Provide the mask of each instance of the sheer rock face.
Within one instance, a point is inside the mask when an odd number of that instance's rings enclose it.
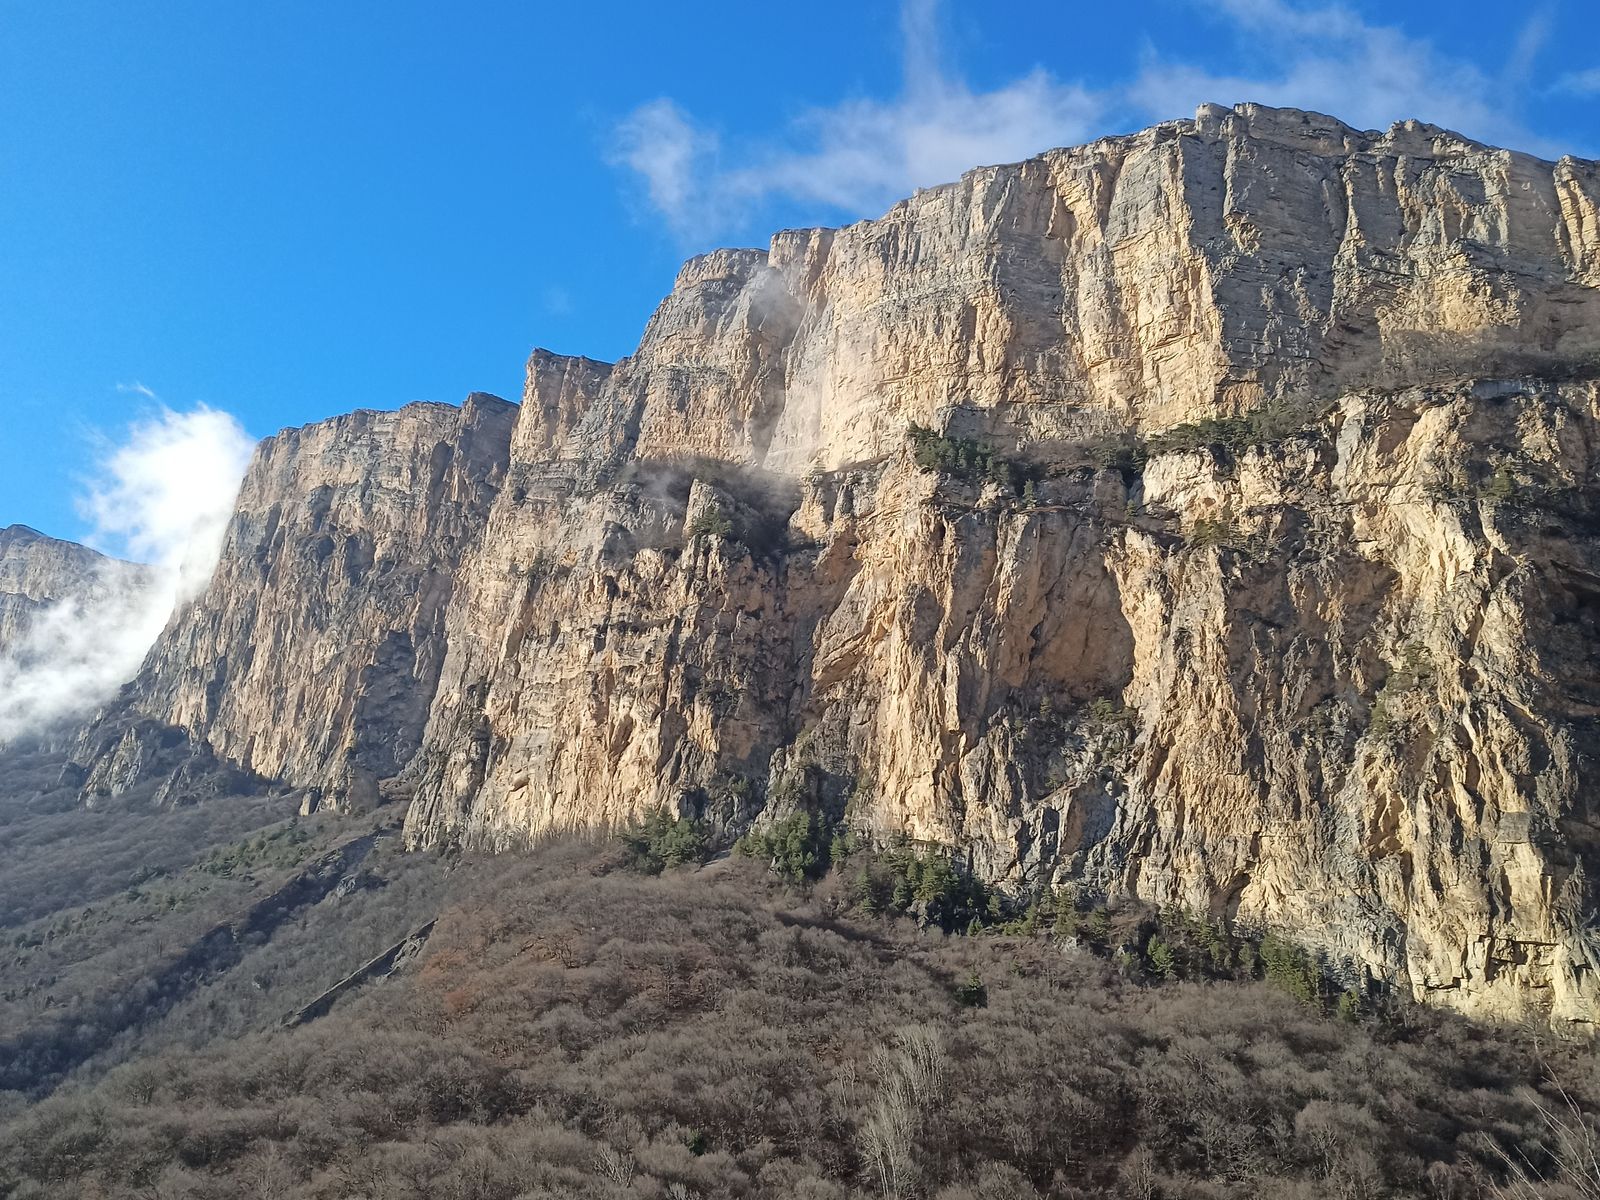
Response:
[[[144,567],[106,557],[88,547],[46,536],[26,526],[13,525],[0,530],[0,657],[23,653],[28,634],[44,611],[64,601],[88,602],[114,594],[132,593],[148,584],[148,573]]]
[[[416,748],[443,655],[444,620],[456,566],[475,544],[506,467],[515,406],[480,393],[460,407],[417,403],[392,413],[359,411],[263,441],[248,470],[215,574],[201,597],[177,612],[130,690],[124,706],[137,715],[183,731],[201,754],[307,790],[313,801],[355,807],[378,801],[377,781],[394,774]],[[106,748],[97,751],[89,789],[117,790],[139,774],[136,764],[159,751],[155,728],[102,722]]]
[[[770,251],[720,251],[687,263],[635,354],[612,374],[578,433],[583,450],[634,459],[709,458],[798,474],[881,460],[899,447],[908,421],[935,422],[949,405],[961,405],[975,427],[1041,448],[1128,420],[1152,428],[1349,386],[1392,386],[1570,362],[1600,350],[1600,189],[1592,163],[1550,163],[1473,144],[1426,126],[1397,126],[1385,135],[1357,133],[1328,118],[1248,106],[1236,112],[1205,108],[1197,119],[968,174],[959,183],[919,193],[880,219],[833,231],[789,231],[774,237]]]
[[[1021,888],[1070,882],[1278,928],[1325,949],[1337,965],[1481,1015],[1593,1021],[1600,953],[1591,925],[1600,823],[1582,765],[1600,750],[1594,646],[1600,575],[1595,488],[1600,415],[1600,181],[1594,163],[1537,161],[1414,124],[1361,134],[1326,117],[1247,106],[967,175],[853,227],[778,234],[768,251],[722,251],[688,262],[632,357],[614,365],[536,352],[520,411],[480,409],[481,438],[435,408],[347,418],[279,439],[259,456],[212,590],[170,627],[138,686],[150,711],[264,775],[367,796],[417,748],[388,792],[412,794],[407,840],[511,846],[547,830],[615,822],[663,804],[734,829],[809,804],[873,833],[950,845],[985,876]],[[1028,485],[920,470],[906,436],[911,423],[982,442],[1038,473]],[[1253,424],[1161,438],[1186,423],[1244,414]],[[1144,438],[1149,458],[1112,450]]]
[[[1190,121],[970,174],[855,227],[779,234],[768,252],[722,251],[688,263],[633,356],[613,368],[536,354],[507,479],[449,616],[447,663],[411,780],[410,840],[512,844],[546,829],[613,822],[663,803],[729,824],[813,802],[867,829],[956,846],[983,875],[1021,885],[1069,881],[1289,929],[1348,965],[1473,1012],[1593,1018],[1595,815],[1578,763],[1596,748],[1594,472],[1600,309],[1600,186],[1592,163],[1545,163],[1411,124],[1373,135],[1299,112],[1206,109]],[[1126,473],[1094,469],[1088,449],[1115,436],[1266,409],[1301,432],[1252,447],[1173,449]],[[918,471],[905,440],[914,421],[1049,467],[1030,493]]]

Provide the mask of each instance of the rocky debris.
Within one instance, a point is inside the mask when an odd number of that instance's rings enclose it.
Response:
[[[392,946],[372,958],[309,1002],[284,1017],[281,1023],[285,1028],[305,1024],[326,1014],[340,997],[366,983],[385,978],[402,969],[422,951],[437,922],[430,920]]]
[[[160,782],[152,797],[160,805],[233,795],[245,795],[261,790],[267,782],[231,763],[218,759],[207,744],[197,741],[189,731],[146,718],[112,718],[103,716],[79,739],[74,758],[63,767],[63,782],[75,783],[85,804],[92,805],[103,798],[120,797],[152,779]]]

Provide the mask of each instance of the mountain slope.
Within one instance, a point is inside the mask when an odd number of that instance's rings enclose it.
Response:
[[[235,1005],[258,1004],[249,989],[206,980],[185,1015],[211,1038],[157,1037],[137,1060],[0,1119],[0,1192],[7,1195],[401,1200],[637,1197],[1032,1200],[1042,1197],[1363,1197],[1494,1199],[1512,1161],[1555,1183],[1520,1193],[1554,1200],[1594,1177],[1577,1144],[1563,1147],[1547,1116],[1587,1131],[1564,1107],[1597,1100],[1585,1052],[1414,1010],[1402,1023],[1336,1023],[1262,983],[1178,982],[1146,987],[1085,950],[1042,938],[955,937],[840,912],[838,891],[801,899],[752,864],[641,879],[590,848],[556,841],[525,859],[466,860],[443,881],[439,920],[423,952],[387,981],[368,985],[307,1024],[239,1033],[229,1029]],[[307,924],[333,941],[349,922],[372,923],[411,902],[398,881],[316,904]],[[294,959],[267,946],[244,960],[278,998]]]

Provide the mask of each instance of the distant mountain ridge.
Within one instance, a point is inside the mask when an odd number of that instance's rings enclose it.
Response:
[[[82,735],[79,752],[91,795],[173,767],[155,743],[306,791],[310,807],[409,801],[408,842],[515,846],[548,830],[610,824],[664,805],[731,833],[806,808],[873,838],[943,845],[983,877],[1020,890],[1069,885],[1293,932],[1349,977],[1484,1016],[1535,1016],[1587,1029],[1600,1001],[1600,936],[1594,927],[1600,820],[1584,764],[1599,754],[1600,168],[1489,148],[1415,121],[1368,133],[1316,114],[1244,105],[966,175],[846,229],[779,232],[768,250],[722,250],[687,262],[633,354],[615,365],[535,351],[519,408],[492,397],[341,417],[265,440],[251,465],[212,585],[177,613],[125,698]]]
[[[25,525],[15,524],[0,529],[0,656],[21,645],[43,611],[64,600],[84,599],[107,586],[106,573],[110,572],[118,583],[140,585],[147,577],[146,568],[114,559],[76,543],[55,539]]]

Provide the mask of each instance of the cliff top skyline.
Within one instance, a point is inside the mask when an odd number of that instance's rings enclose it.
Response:
[[[1198,103],[1257,101],[1328,112],[1360,128],[1412,117],[1547,157],[1596,154],[1600,64],[1585,58],[1598,19],[1578,4],[1550,4],[1514,18],[1495,5],[1414,3],[1398,16],[1379,7],[1242,0],[1207,6],[1172,0],[1105,12],[984,10],[913,0],[868,11],[821,8],[803,25],[782,12],[704,11],[689,21],[647,9],[539,18],[494,5],[442,31],[419,5],[328,14],[308,6],[277,10],[270,19],[196,9],[153,18],[84,9],[13,14],[0,95],[14,177],[44,182],[4,194],[0,238],[11,284],[0,327],[0,398],[12,420],[0,459],[0,519],[91,541],[96,522],[72,501],[93,461],[160,406],[228,410],[255,436],[359,407],[393,408],[417,398],[455,402],[475,388],[515,397],[521,360],[533,344],[610,360],[628,353],[684,257],[722,244],[761,244],[780,226],[846,224],[972,168],[1192,114]],[[578,46],[603,47],[616,69],[597,72]],[[101,548],[129,552],[114,535]]]

